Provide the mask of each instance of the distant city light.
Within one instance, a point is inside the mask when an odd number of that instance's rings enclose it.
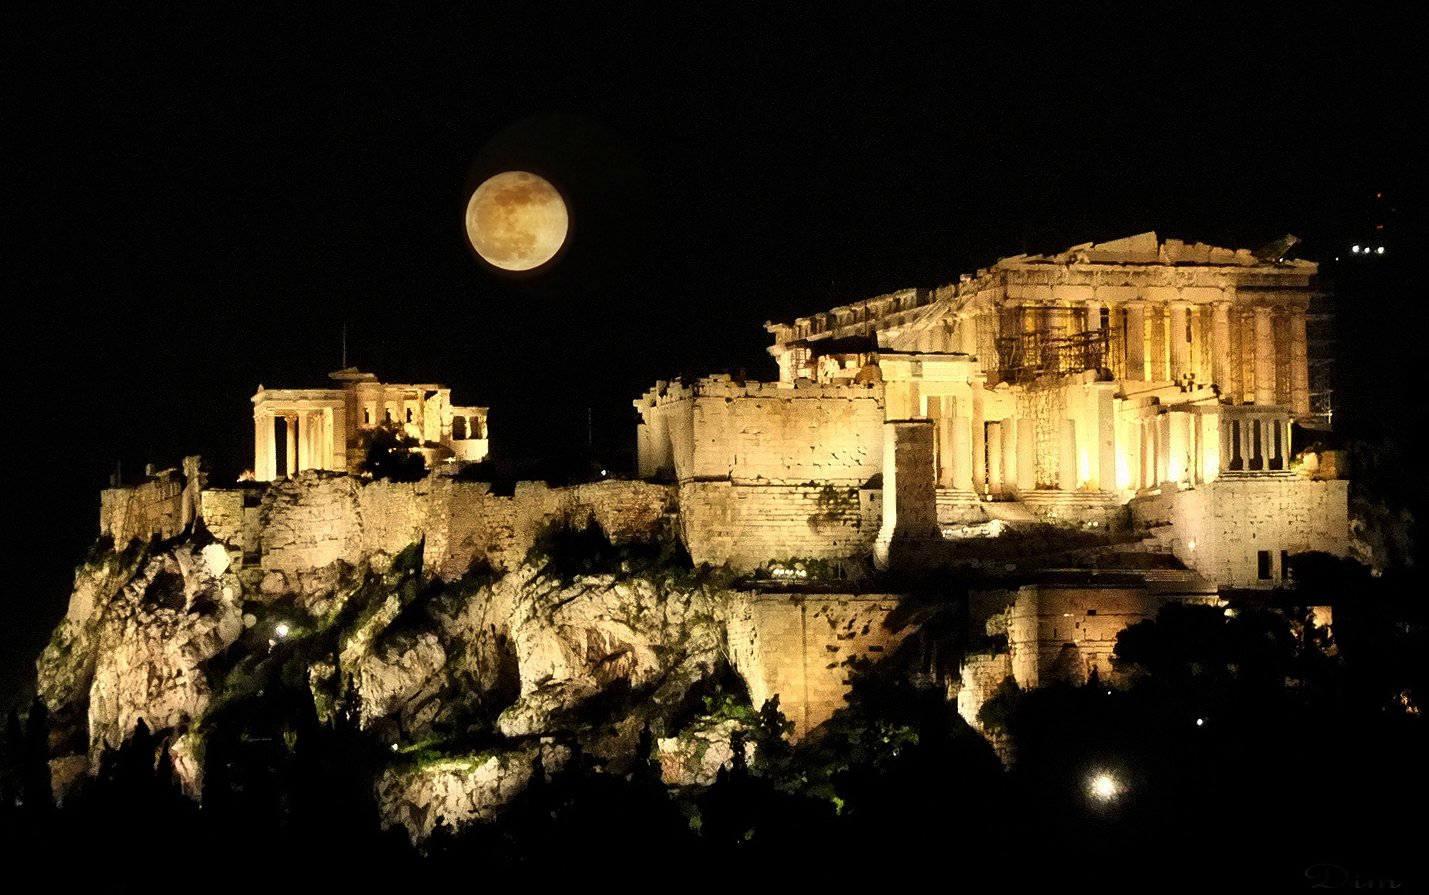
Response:
[[[1106,772],[1099,772],[1090,778],[1088,786],[1089,794],[1095,799],[1104,803],[1109,803],[1118,797],[1123,790],[1122,784],[1112,775]]]
[[[1385,247],[1380,245],[1377,249],[1377,254],[1381,255],[1385,254]]]
[[[1203,727],[1205,722],[1203,718],[1197,718],[1195,722],[1197,727]]]
[[[1352,246],[1352,253],[1361,253],[1361,247],[1357,244]]]

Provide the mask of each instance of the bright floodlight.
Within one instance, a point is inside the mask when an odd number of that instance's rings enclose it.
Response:
[[[1089,782],[1089,793],[1095,799],[1104,803],[1108,803],[1115,799],[1122,791],[1122,786],[1116,778],[1107,772],[1099,772],[1092,777]]]
[[[286,622],[280,622],[275,626],[274,631],[275,635],[280,639],[286,639],[291,631],[290,625]]]

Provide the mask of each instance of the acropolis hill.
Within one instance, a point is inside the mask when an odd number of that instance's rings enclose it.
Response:
[[[538,768],[560,762],[573,735],[586,753],[619,767],[648,726],[669,785],[707,785],[731,755],[729,718],[675,724],[672,708],[727,667],[742,681],[755,710],[776,697],[796,739],[811,736],[841,707],[854,667],[886,658],[925,635],[896,611],[911,596],[965,608],[961,653],[928,673],[974,728],[983,703],[1009,678],[1025,691],[1054,681],[1119,683],[1112,655],[1118,632],[1172,602],[1210,602],[1283,584],[1296,553],[1349,554],[1348,490],[1335,453],[1310,449],[1329,417],[1312,386],[1306,324],[1318,266],[1284,257],[1293,239],[1256,252],[1179,242],[1147,233],[1048,255],[1015,255],[944,286],[908,289],[766,326],[778,378],[739,381],[724,375],[658,383],[636,399],[638,475],[561,487],[525,481],[503,491],[478,478],[489,448],[487,408],[454,405],[446,386],[385,384],[356,368],[335,372],[330,390],[257,389],[252,482],[208,488],[198,460],[102,494],[99,548],[79,571],[68,614],[39,663],[42,696],[73,733],[54,768],[57,783],[87,772],[141,720],[163,738],[190,792],[202,792],[205,739],[223,724],[238,656],[295,655],[324,718],[348,713],[394,751],[483,729],[507,745],[423,764],[395,763],[375,783],[385,820],[423,838],[441,816],[451,825],[492,816]],[[381,426],[405,433],[432,472],[416,482],[376,480],[364,471],[368,439]],[[590,527],[624,559],[557,575],[558,538]],[[597,732],[570,721],[592,700],[619,690],[637,697]]]

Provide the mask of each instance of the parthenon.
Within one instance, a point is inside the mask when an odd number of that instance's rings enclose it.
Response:
[[[363,460],[362,433],[384,424],[393,424],[418,442],[429,464],[449,458],[472,462],[486,458],[489,448],[486,407],[452,406],[449,388],[436,384],[383,384],[372,374],[349,367],[329,375],[339,385],[331,389],[274,390],[259,386],[254,398],[255,454],[253,477],[260,481],[269,481],[305,470],[358,471]]]
[[[882,505],[876,557],[897,541],[921,541],[933,548],[963,521],[999,513],[995,503],[1019,503],[1035,516],[1094,520],[1121,506],[1149,513],[1146,497],[1172,501],[1170,522],[1199,520],[1173,549],[1194,567],[1219,563],[1207,554],[1233,550],[1225,532],[1202,531],[1245,497],[1230,480],[1273,482],[1298,506],[1323,491],[1294,471],[1293,429],[1325,427],[1327,420],[1311,408],[1306,322],[1317,264],[1285,257],[1293,237],[1256,251],[1193,244],[1145,233],[1101,244],[1085,243],[1052,255],[1014,255],[942,287],[905,289],[783,323],[767,323],[779,380],[762,384],[717,377],[686,384],[660,383],[635,403],[643,418],[638,440],[642,475],[669,475],[681,482],[686,525],[704,500],[733,545],[766,535],[771,509],[755,510],[779,488],[805,484],[858,488]],[[1307,549],[1344,550],[1346,525],[1342,482],[1323,529],[1279,532],[1235,563],[1224,584],[1264,586],[1281,579],[1286,554]],[[1174,495],[1196,490],[1198,503]]]

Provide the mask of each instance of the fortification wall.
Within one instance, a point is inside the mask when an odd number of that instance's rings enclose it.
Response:
[[[416,483],[372,482],[329,473],[307,472],[273,483],[265,497],[261,515],[262,568],[290,574],[314,570],[339,559],[353,564],[364,558],[380,563],[409,545],[423,540],[425,568],[447,579],[458,578],[478,563],[505,570],[520,565],[542,528],[561,519],[580,525],[591,517],[616,542],[651,536],[659,528],[674,499],[674,487],[640,482],[611,481],[559,488],[528,482],[519,483],[511,496],[493,495],[488,484],[432,477]]]
[[[958,714],[971,726],[986,734],[985,728],[979,723],[977,716],[984,703],[996,692],[1006,678],[1012,675],[1011,656],[1006,651],[988,654],[971,654],[966,657],[960,670],[960,685],[956,700]]]
[[[182,510],[183,481],[176,473],[166,472],[137,485],[105,489],[101,492],[99,529],[101,536],[111,537],[116,545],[124,545],[133,540],[148,541],[156,535],[162,538],[172,538],[183,529]]]
[[[725,375],[703,379],[693,385],[665,384],[649,391],[638,403],[644,419],[638,434],[642,475],[653,475],[662,470],[672,471],[678,481],[727,479],[739,482],[798,483],[812,481],[862,485],[882,470],[883,391],[879,383],[797,384],[734,382]]]
[[[799,739],[829,719],[843,705],[850,686],[850,662],[859,659],[875,661],[894,649],[905,633],[886,630],[885,621],[898,602],[897,596],[883,595],[747,593],[736,599],[730,610],[728,637],[730,660],[747,685],[753,704],[758,707],[777,694],[782,713],[795,724],[792,736]]]
[[[1057,681],[1084,684],[1094,668],[1103,681],[1111,680],[1115,674],[1111,661],[1118,633],[1129,625],[1154,617],[1160,602],[1142,586],[1083,586],[1065,587],[1031,585],[1020,588],[1008,615],[1007,631],[1012,674],[1021,689],[1032,689]]]
[[[1133,499],[1129,506],[1138,523],[1158,527],[1157,536],[1179,558],[1213,582],[1232,587],[1269,587],[1284,580],[1283,556],[1308,551],[1322,551],[1343,556],[1349,551],[1348,481],[1319,481],[1287,474],[1279,476],[1225,476],[1195,489]],[[1263,560],[1267,562],[1269,575],[1262,578]]]
[[[714,383],[704,386],[694,404],[693,421],[694,432],[691,477],[702,480],[727,478],[737,482],[769,481],[791,483],[814,481],[861,485],[882,471],[883,431],[883,404],[880,392],[874,385],[810,385],[790,388],[758,383]]]
[[[221,541],[237,547],[242,543],[244,535],[244,492],[237,489],[211,489],[200,493],[203,520],[210,533]]]
[[[844,559],[868,554],[878,533],[882,510],[882,490],[814,484],[788,485],[742,485],[726,481],[684,483],[679,490],[680,520],[683,538],[695,563],[726,564],[739,571],[751,571],[772,561],[793,558]]]

